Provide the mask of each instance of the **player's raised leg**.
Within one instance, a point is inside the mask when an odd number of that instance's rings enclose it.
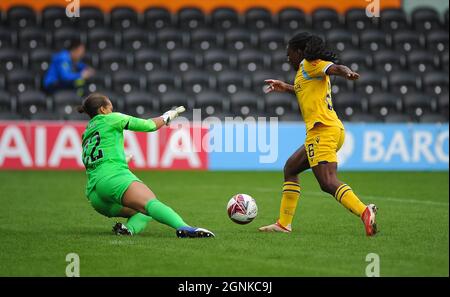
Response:
[[[177,230],[177,237],[214,237],[213,233],[205,229],[192,227],[187,224],[174,210],[158,200],[154,194],[145,184],[136,181],[131,183],[125,192],[122,198],[122,204],[126,207],[136,210],[151,217],[159,222],[167,225]]]
[[[260,231],[275,232],[283,232],[287,233],[292,231],[292,222],[300,196],[300,187],[298,177],[299,173],[309,169],[309,164],[304,146],[302,146],[286,161],[284,168],[284,181],[280,209],[279,218],[276,223],[259,228]]]
[[[373,204],[365,205],[356,195],[348,185],[340,181],[337,177],[337,162],[331,162],[329,163],[325,163],[319,164],[313,167],[312,170],[323,191],[334,196],[337,201],[350,211],[361,218],[365,227],[366,235],[371,236],[377,234],[377,227],[375,218],[377,210],[376,206]]]

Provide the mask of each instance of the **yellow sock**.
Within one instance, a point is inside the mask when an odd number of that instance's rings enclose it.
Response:
[[[354,193],[350,187],[346,184],[342,184],[336,191],[335,196],[336,200],[349,210],[356,215],[361,216],[364,211],[366,207],[366,205],[359,200],[359,199]]]
[[[300,187],[298,183],[292,182],[286,182],[283,184],[282,201],[281,199],[280,212],[279,222],[284,228],[291,224],[293,219],[299,198],[300,194]]]

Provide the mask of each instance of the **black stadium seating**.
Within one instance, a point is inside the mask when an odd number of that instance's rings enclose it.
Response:
[[[319,8],[308,14],[298,8],[287,7],[274,14],[261,7],[254,7],[240,13],[231,8],[218,7],[208,14],[194,7],[185,7],[173,13],[162,7],[150,7],[139,13],[129,7],[117,7],[106,13],[96,6],[81,6],[81,18],[66,18],[64,6],[49,6],[38,12],[26,6],[19,5],[2,12],[0,23],[0,119],[61,119],[84,120],[86,116],[76,113],[74,107],[80,100],[76,93],[65,91],[47,96],[41,89],[42,78],[49,65],[53,53],[67,46],[71,40],[78,39],[87,45],[87,53],[83,61],[96,68],[96,75],[86,82],[89,92],[100,91],[110,96],[117,110],[140,116],[155,114],[178,104],[201,108],[203,115],[226,116],[275,116],[282,120],[300,120],[296,98],[289,94],[263,94],[264,79],[273,78],[293,82],[295,74],[287,62],[286,43],[295,32],[306,31],[319,34],[338,55],[340,61],[361,74],[360,80],[354,82],[338,77],[331,78],[334,107],[342,119],[351,121],[422,122],[448,122],[449,46],[448,10],[442,15],[430,8],[417,8],[409,14],[400,9],[383,9],[380,18],[367,18],[363,8],[350,9],[341,14],[331,8]]]

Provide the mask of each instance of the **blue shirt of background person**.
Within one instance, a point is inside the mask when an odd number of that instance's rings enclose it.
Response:
[[[76,90],[84,86],[84,80],[92,76],[93,74],[93,70],[82,62],[81,61],[85,53],[85,46],[79,42],[73,42],[68,50],[63,50],[53,55],[49,68],[45,75],[43,82],[43,86],[47,91],[52,92],[62,89],[71,89]]]

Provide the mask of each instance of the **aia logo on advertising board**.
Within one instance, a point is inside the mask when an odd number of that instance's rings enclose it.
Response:
[[[7,169],[84,169],[81,157],[82,153],[81,136],[85,128],[85,123],[64,123],[38,122],[5,122],[0,124],[0,168]],[[129,163],[130,168],[147,169],[193,169],[206,170],[208,166],[207,152],[202,149],[201,140],[208,130],[194,126],[179,129],[163,128],[155,133],[137,133],[125,130],[124,137],[125,153],[133,155],[133,160]]]

